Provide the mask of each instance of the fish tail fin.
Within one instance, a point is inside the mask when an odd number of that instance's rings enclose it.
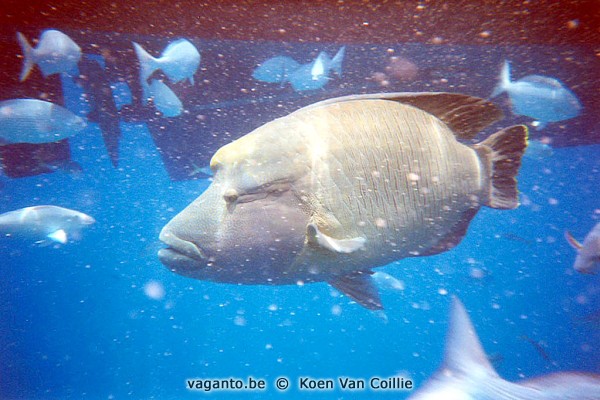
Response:
[[[485,170],[487,174],[489,184],[487,190],[488,195],[484,204],[489,207],[500,209],[514,209],[519,205],[518,200],[518,193],[516,176],[521,165],[521,160],[527,146],[528,136],[528,131],[526,126],[522,125],[516,125],[504,129],[495,133],[485,140],[475,146]]]
[[[23,65],[22,70],[20,76],[20,82],[25,81],[29,75],[34,65],[33,54],[33,49],[23,34],[17,31],[17,39],[22,50],[23,54]]]
[[[342,64],[345,54],[345,46],[342,46],[338,51],[331,61],[330,65],[330,69],[334,71],[339,77],[342,77]]]
[[[490,97],[492,98],[499,95],[507,89],[511,82],[510,71],[510,65],[508,61],[505,61],[500,75],[499,82],[495,88],[493,92]]]
[[[158,70],[157,60],[148,53],[142,46],[137,43],[133,42],[133,44],[140,66],[140,79],[143,85],[147,85],[148,79],[157,68]]]

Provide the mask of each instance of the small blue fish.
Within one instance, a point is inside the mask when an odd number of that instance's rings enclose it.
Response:
[[[186,79],[193,85],[194,81],[193,76],[196,72],[200,64],[201,56],[199,52],[193,44],[185,39],[179,39],[169,44],[158,59],[153,57],[137,43],[133,43],[140,64],[141,72],[140,77],[142,84],[146,84],[153,72],[159,69],[163,71],[170,81],[176,83]]]
[[[183,109],[182,103],[173,91],[161,80],[152,80],[152,82],[149,86],[149,97],[152,98],[156,109],[162,113],[164,117],[176,117],[180,115]]]
[[[264,82],[271,83],[285,83],[291,73],[299,68],[300,64],[293,59],[287,56],[276,56],[265,61],[255,69],[252,75],[254,79]]]
[[[509,61],[505,61],[499,83],[491,95],[492,98],[506,91],[511,101],[513,112],[518,115],[528,116],[535,120],[533,124],[540,130],[550,122],[556,122],[574,118],[580,114],[582,107],[576,95],[567,88],[557,79],[545,76],[535,75],[527,76],[515,82],[511,82]]]
[[[41,35],[37,48],[32,48],[24,35],[19,32],[17,34],[17,39],[22,49],[24,58],[22,71],[20,75],[20,81],[22,82],[26,80],[35,64],[37,64],[45,77],[58,73],[65,73],[74,71],[81,57],[81,49],[68,35],[56,30],[46,30]]]
[[[289,81],[295,91],[317,90],[321,88],[331,79],[329,76],[330,71],[334,71],[340,77],[342,73],[342,63],[345,53],[345,47],[342,47],[334,57],[333,59],[330,59],[326,52],[321,52],[313,62],[301,66],[289,76]]]
[[[75,135],[86,127],[86,122],[80,117],[65,108],[49,102],[35,99],[13,99],[0,102],[0,143],[46,143],[55,142]]]
[[[94,224],[96,222],[94,218],[81,212],[56,206],[47,205],[29,207],[0,214],[0,237],[16,237],[30,239],[34,240],[40,244],[52,241],[64,244],[71,240],[76,240],[81,238],[81,230],[87,226]]]

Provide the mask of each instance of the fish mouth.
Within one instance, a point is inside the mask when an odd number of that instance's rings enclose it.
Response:
[[[192,242],[179,238],[172,233],[163,229],[159,236],[159,240],[166,244],[168,247],[159,250],[158,255],[159,259],[164,263],[170,260],[173,261],[191,261],[196,262],[200,261],[204,262],[208,259],[199,248]]]

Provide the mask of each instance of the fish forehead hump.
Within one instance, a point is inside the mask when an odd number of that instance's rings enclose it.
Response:
[[[458,179],[465,171],[479,179],[479,163],[475,153],[471,148],[458,142],[450,129],[436,117],[415,107],[388,100],[356,100],[317,106],[309,106],[263,125],[247,135],[219,149],[211,159],[211,169],[218,170],[225,166],[230,170],[243,171],[247,174],[260,175],[257,179],[263,181],[284,179],[295,180],[310,172],[312,176],[311,183],[316,184],[320,180],[365,178],[373,184],[372,180],[378,175],[388,180],[400,173],[408,174],[414,180],[422,179],[438,181]],[[387,181],[392,185],[399,182]]]

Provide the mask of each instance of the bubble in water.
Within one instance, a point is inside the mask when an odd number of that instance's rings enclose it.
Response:
[[[338,305],[334,305],[333,307],[332,305],[331,311],[332,315],[338,316],[341,315],[342,312],[342,308]]]
[[[164,298],[165,294],[165,290],[163,286],[160,282],[154,281],[148,281],[144,286],[144,292],[146,296],[154,300],[161,300]]]

